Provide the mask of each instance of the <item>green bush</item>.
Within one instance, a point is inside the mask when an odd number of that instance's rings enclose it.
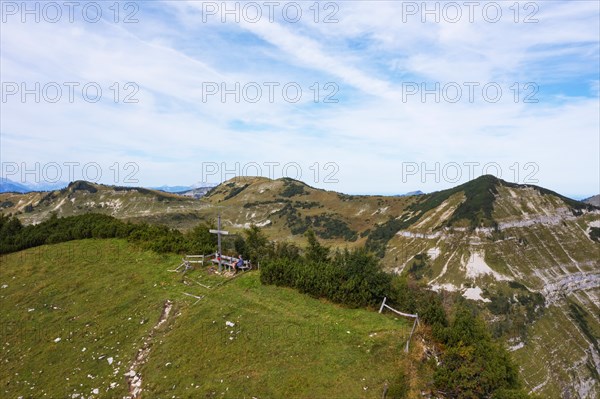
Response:
[[[268,257],[271,258],[284,258],[290,260],[298,259],[300,256],[300,248],[297,246],[295,244],[283,241],[284,242],[271,242]]]
[[[373,230],[369,232],[367,240],[365,245],[368,250],[371,251],[381,258],[385,255],[385,250],[388,242],[401,230],[409,227],[419,217],[410,217],[407,215],[402,215],[401,219],[391,218],[384,223],[377,225]]]
[[[304,186],[300,184],[295,182],[291,179],[284,179],[284,188],[280,194],[282,197],[286,197],[288,198],[293,196],[307,194],[304,190]]]
[[[358,237],[358,233],[352,230],[344,220],[342,220],[341,216],[336,214],[322,214],[303,217],[297,208],[305,208],[297,205],[301,202],[295,202],[295,205],[287,203],[279,210],[275,214],[282,218],[286,218],[285,224],[289,227],[292,234],[296,235],[305,234],[309,229],[314,231],[317,236],[324,239],[342,238],[348,241],[356,241]]]
[[[188,252],[196,254],[208,254],[216,251],[217,245],[217,236],[209,232],[209,229],[213,229],[217,227],[213,224],[205,223],[200,223],[187,233],[185,238],[189,243]],[[243,252],[236,249],[236,252]]]
[[[209,225],[202,223],[186,235],[177,230],[158,225],[140,224],[127,223],[107,215],[89,213],[81,215],[59,218],[54,214],[48,220],[36,225],[22,226],[19,220],[15,217],[8,217],[0,214],[0,253],[4,254],[42,245],[59,243],[73,240],[93,238],[124,238],[145,248],[161,253],[171,252],[178,253],[210,253],[216,251],[216,237],[208,233]]]
[[[269,241],[267,237],[260,229],[260,228],[254,225],[251,225],[250,228],[245,230],[245,247],[247,255],[247,258],[252,260],[252,262],[257,263],[263,261],[268,256],[269,248]]]
[[[237,187],[234,187],[224,198],[225,201],[234,197],[240,193],[244,190],[249,186],[249,184],[245,184],[245,185]]]
[[[429,257],[426,253],[422,253],[414,256],[413,260],[414,259],[408,269],[408,273],[412,275],[415,280],[420,280],[424,277],[427,276],[431,277],[432,271],[429,264]]]
[[[329,260],[323,256],[323,247],[317,246],[313,242],[314,249],[307,251],[307,256],[293,260],[284,258],[271,259],[261,266],[261,281],[265,284],[272,284],[291,287],[314,297],[326,298],[334,302],[343,304],[350,307],[377,306],[390,290],[391,277],[379,269],[378,261],[374,256],[362,249],[340,252],[333,255]]]
[[[443,332],[441,338],[446,347],[441,357],[441,363],[434,373],[434,382],[438,390],[446,393],[448,397],[467,398],[483,398],[490,397],[498,391],[505,390],[512,390],[516,395],[520,390],[517,367],[513,363],[508,352],[501,346],[493,340],[482,319],[472,310],[463,303],[458,303],[452,323]]]

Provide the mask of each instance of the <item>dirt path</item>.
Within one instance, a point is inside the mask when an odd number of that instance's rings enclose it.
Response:
[[[167,322],[172,309],[173,304],[169,299],[164,303],[162,312],[159,320],[146,337],[142,346],[138,351],[135,359],[129,367],[129,371],[125,374],[130,394],[129,398],[134,399],[140,399],[142,390],[142,376],[137,370],[145,363],[150,352],[152,340],[156,332],[161,326]]]

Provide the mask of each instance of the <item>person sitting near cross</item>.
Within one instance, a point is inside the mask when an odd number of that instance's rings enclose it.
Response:
[[[231,266],[233,267],[234,273],[235,271],[236,273],[237,269],[242,269],[244,265],[244,261],[241,254],[240,254],[237,260],[238,261],[232,261]]]

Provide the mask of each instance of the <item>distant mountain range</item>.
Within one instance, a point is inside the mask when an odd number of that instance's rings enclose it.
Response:
[[[0,193],[18,193],[41,192],[51,191],[63,189],[70,184],[67,182],[58,182],[54,183],[44,182],[18,182],[5,178],[0,178]],[[150,189],[171,193],[176,193],[196,198],[199,198],[216,185],[215,184],[203,183],[199,183],[194,185],[186,186],[181,185],[173,186],[164,185],[159,187],[147,187]]]
[[[62,189],[68,186],[69,182],[61,182],[51,183],[45,182],[31,183],[27,182],[23,183],[14,181],[7,178],[0,178],[0,193],[22,193],[52,191]],[[179,185],[171,186],[167,185],[147,187],[144,188],[181,195],[198,199],[205,195],[211,189],[217,186],[216,184],[200,182],[193,185]],[[583,202],[600,207],[600,194],[581,200]],[[426,195],[422,190],[417,190],[392,196],[399,197]]]
[[[401,197],[408,196],[414,196],[421,195],[425,194],[425,193],[419,190],[415,191],[408,192],[404,194],[399,194],[395,196]]]
[[[66,182],[55,182],[57,183],[39,182],[32,183],[26,182],[24,183],[20,182],[16,182],[6,178],[0,178],[0,193],[10,192],[21,193],[36,192],[47,191],[51,191],[64,188],[69,184]]]
[[[164,185],[159,187],[154,187],[150,188],[161,191],[180,195],[193,198],[198,199],[205,195],[209,191],[216,186],[215,184],[205,183],[199,183],[192,186],[168,186]]]
[[[194,187],[190,186],[183,186],[177,185],[179,186],[174,186],[162,185],[164,186],[156,187],[146,187],[148,188],[165,192],[172,193],[176,193],[188,191],[192,189]]]

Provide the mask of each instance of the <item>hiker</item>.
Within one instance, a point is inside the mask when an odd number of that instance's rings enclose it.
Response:
[[[231,265],[232,265],[234,272],[238,270],[236,269],[242,269],[244,265],[244,261],[241,254],[240,254],[238,259],[237,262],[233,262],[233,260]]]

